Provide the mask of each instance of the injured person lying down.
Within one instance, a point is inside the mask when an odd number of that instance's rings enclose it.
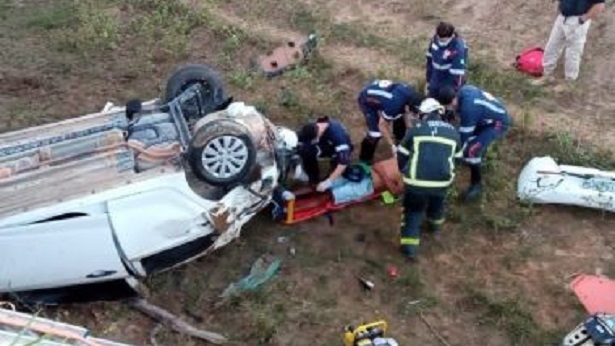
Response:
[[[330,186],[327,190],[320,192],[301,182],[307,183],[309,180],[303,171],[301,165],[297,165],[293,169],[292,179],[286,184],[281,184],[274,193],[273,200],[273,214],[274,220],[290,224],[296,223],[335,211],[343,209],[351,205],[364,202],[377,197],[386,192],[396,195],[403,193],[403,183],[395,159],[387,159],[376,163],[372,166],[359,163],[349,165],[342,176],[332,181]]]

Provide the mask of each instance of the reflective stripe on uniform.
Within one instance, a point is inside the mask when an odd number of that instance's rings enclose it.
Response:
[[[384,119],[387,120],[396,120],[402,115],[400,114],[392,116],[387,114],[383,111],[381,111],[381,113]]]
[[[471,158],[464,158],[464,161],[470,164],[480,164],[482,162],[482,158],[480,157],[475,157]]]
[[[452,179],[445,181],[433,181],[413,179],[412,178],[404,177],[403,180],[406,184],[418,187],[433,188],[440,188],[449,187],[453,181],[454,175],[455,174],[451,174]]]
[[[378,138],[382,137],[382,134],[380,132],[372,131],[368,131],[368,136],[374,138]]]
[[[408,176],[403,178],[404,182],[407,184],[419,187],[435,188],[448,187],[454,179],[454,165],[453,161],[454,157],[452,154],[448,159],[450,167],[451,177],[448,181],[433,181],[416,179],[416,173],[419,155],[417,154],[412,157]],[[457,145],[456,141],[451,139],[431,136],[419,136],[414,138],[414,152],[418,153],[421,144],[427,142],[444,144],[453,148]]]
[[[346,150],[349,150],[350,148],[348,144],[342,144],[340,145],[339,145],[335,147],[335,151],[338,152]]]
[[[432,61],[432,65],[435,69],[440,70],[447,70],[451,68],[452,66],[452,64],[442,64],[444,65],[436,64],[438,63]]]
[[[479,99],[475,99],[474,102],[474,104],[483,106],[494,112],[501,114],[505,114],[506,112],[507,111],[502,108],[497,106],[490,102],[483,100]]]
[[[411,155],[410,154],[410,151],[404,147],[400,145],[396,147],[398,152],[403,154],[407,156]]]
[[[428,222],[434,225],[442,225],[444,223],[445,219],[437,219],[439,220],[428,219]]]
[[[418,246],[420,243],[420,239],[415,237],[401,237],[400,240],[401,245],[411,245]]]
[[[456,75],[463,75],[465,74],[465,70],[463,69],[452,69],[452,67],[449,71],[451,74]]]
[[[463,126],[459,128],[459,132],[466,133],[471,133],[475,131],[476,126]]]
[[[393,98],[393,94],[391,92],[383,91],[385,90],[380,90],[368,89],[367,91],[367,95],[375,95],[383,97],[388,99],[392,99]]]

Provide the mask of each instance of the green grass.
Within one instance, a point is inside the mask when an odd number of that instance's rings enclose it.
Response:
[[[120,50],[139,57],[145,66],[150,62],[158,63],[173,58],[185,56],[192,39],[192,35],[195,29],[208,26],[211,18],[206,6],[201,10],[191,9],[179,1],[157,0],[107,0],[103,1],[87,0],[74,2],[63,0],[52,6],[36,9],[26,17],[25,26],[43,30],[57,50],[87,57]]]
[[[229,74],[228,79],[231,84],[241,89],[248,90],[252,89],[256,78],[255,74],[250,71],[246,69],[236,69]]]
[[[78,19],[77,16],[78,7],[73,1],[61,0],[56,2],[51,6],[41,6],[30,10],[25,20],[25,25],[30,28],[46,30],[51,30],[73,26]]]
[[[473,311],[479,313],[476,319],[477,323],[504,331],[511,341],[511,345],[543,345],[555,343],[557,340],[556,333],[547,330],[543,330],[537,323],[530,312],[525,306],[523,299],[515,298],[496,298],[471,288],[470,292],[459,305],[467,311]]]
[[[60,51],[64,51],[81,54],[87,56],[102,51],[116,49],[120,36],[120,30],[118,17],[102,4],[91,0],[76,2],[74,8],[70,8],[71,13],[74,17],[70,18],[70,25],[60,26],[56,26],[49,33],[56,46]]]
[[[130,33],[138,39],[147,51],[155,48],[166,59],[185,55],[191,40],[191,35],[196,28],[206,25],[210,17],[209,13],[206,8],[200,11],[188,8],[187,6],[178,1],[150,0],[127,0],[128,3],[133,6],[134,16],[130,23]]]
[[[328,39],[341,43],[350,43],[358,47],[374,48],[383,47],[384,42],[378,35],[374,34],[369,30],[366,30],[360,23],[354,22],[345,22],[343,23],[335,23],[331,24],[328,34]]]
[[[353,90],[340,90],[339,80],[355,85],[370,77],[362,71],[343,70],[317,53],[307,64],[269,81],[249,70],[244,59],[248,53],[277,44],[248,31],[213,19],[208,11],[188,11],[180,2],[157,0],[117,0],[122,4],[128,4],[125,15],[119,16],[102,5],[85,5],[72,14],[60,8],[54,13],[33,13],[27,24],[34,30],[49,30],[56,33],[74,31],[72,39],[74,52],[96,54],[100,47],[111,55],[118,55],[123,43],[119,36],[140,47],[122,51],[136,61],[142,59],[156,66],[161,56],[136,53],[155,50],[169,63],[179,62],[190,50],[194,33],[206,33],[216,45],[206,56],[212,61],[220,60],[216,66],[227,72],[226,79],[234,90],[247,91],[248,100],[280,123],[287,124],[302,121],[313,111],[338,116],[355,110],[347,107],[354,98]],[[218,325],[230,326],[236,340],[245,344],[272,344],[285,328],[309,325],[331,329],[340,317],[345,318],[337,299],[340,293],[333,290],[337,278],[324,273],[333,266],[345,269],[348,262],[364,269],[377,280],[375,292],[364,299],[380,299],[383,306],[393,305],[393,312],[402,318],[430,308],[449,308],[448,302],[441,301],[431,290],[429,276],[423,276],[416,266],[401,266],[400,278],[390,281],[378,254],[366,258],[349,242],[339,246],[333,251],[317,255],[311,250],[320,249],[301,242],[301,238],[310,239],[307,235],[298,235],[295,244],[297,254],[292,264],[311,287],[304,291],[296,287],[305,283],[293,277],[281,277],[256,291],[233,300],[220,311],[212,312]],[[497,238],[518,231],[538,207],[521,206],[516,200],[516,179],[518,171],[531,157],[549,154],[563,163],[614,169],[613,155],[589,149],[566,133],[539,135],[529,132],[535,120],[528,106],[518,118],[522,119],[507,139],[498,143],[489,154],[485,170],[487,188],[484,199],[476,205],[451,204],[448,221],[470,236],[480,231]],[[220,250],[225,274],[202,273],[203,261],[148,279],[156,293],[182,302],[168,302],[176,308],[195,314],[209,313],[208,306],[227,284],[244,276],[249,263],[240,260],[276,247],[247,235],[249,240],[241,250]],[[425,38],[383,40],[360,23],[332,23],[322,14],[297,5],[296,14],[290,18],[291,23],[306,33],[315,28],[323,34],[323,42],[373,48],[395,57],[415,70],[423,70]],[[476,315],[476,322],[506,334],[514,345],[544,345],[553,340],[554,332],[543,330],[531,314],[531,305],[520,299],[470,292],[463,305]],[[513,73],[498,71],[490,61],[476,56],[471,62],[472,82],[508,99],[534,99],[540,96],[540,91],[528,86],[523,77]],[[504,268],[512,268],[533,258],[536,254],[531,246],[523,246],[500,259]],[[160,336],[166,344],[194,345],[194,341],[169,332]],[[378,76],[403,76],[400,70],[382,69]],[[127,324],[131,315],[124,310],[113,316]],[[252,219],[249,229],[253,234],[271,226],[265,222],[261,230]],[[259,91],[267,85],[274,85],[273,92],[265,94]],[[451,201],[456,200],[459,190],[451,190]],[[265,5],[257,4],[262,12],[269,13]],[[235,319],[241,319],[240,328],[233,324]],[[287,2],[282,4],[284,11],[290,8]],[[414,81],[420,90],[422,81]],[[221,316],[230,322],[217,320]],[[330,338],[339,341],[339,335]],[[608,272],[615,273],[614,266]]]
[[[472,56],[468,59],[470,60],[468,71],[469,78],[468,83],[474,84],[498,97],[518,103],[526,106],[545,95],[543,89],[530,84],[527,78],[523,75],[513,70],[503,70],[499,68],[497,63],[488,57],[482,56]]]
[[[512,128],[506,138],[496,143],[488,153],[484,166],[485,194],[477,204],[471,205],[461,205],[454,200],[459,196],[459,190],[451,192],[449,196],[450,205],[449,216],[449,221],[461,224],[463,230],[485,230],[493,234],[514,232],[536,212],[538,208],[522,204],[517,201],[516,192],[517,177],[523,166],[533,157],[552,156],[559,164],[577,165],[612,170],[615,165],[615,159],[611,152],[597,149],[584,145],[573,139],[570,135],[563,133],[535,133],[521,127]],[[456,180],[458,189],[465,188],[468,182],[460,178]],[[466,171],[467,167],[457,167],[458,171]]]
[[[336,22],[332,20],[333,16],[325,10],[321,9],[316,10],[302,3],[292,3],[292,7],[286,0],[276,10],[284,18],[288,18],[285,24],[291,29],[304,33],[316,31],[324,42],[381,50],[385,54],[399,59],[400,63],[416,70],[423,70],[425,63],[425,51],[430,38],[426,36],[412,36],[408,38],[389,38],[375,32],[373,28],[363,23],[357,21],[343,22]],[[470,51],[469,82],[474,84],[508,101],[525,104],[530,103],[544,95],[543,90],[530,84],[525,76],[511,69],[504,72],[493,59],[480,55],[476,55]],[[422,8],[423,17],[435,18],[439,16]],[[274,9],[263,5],[261,9],[262,17]],[[408,74],[391,71],[386,72],[402,76]],[[416,80],[413,84],[424,85],[424,81]],[[238,6],[238,15],[243,15],[242,7]],[[390,76],[391,79],[398,76]]]

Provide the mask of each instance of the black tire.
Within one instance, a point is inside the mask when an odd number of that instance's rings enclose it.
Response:
[[[182,105],[182,110],[186,118],[198,118],[215,111],[219,105],[226,101],[224,86],[222,79],[216,71],[207,65],[197,64],[189,64],[180,67],[171,75],[167,82],[164,100],[169,102],[178,96],[189,87],[197,83],[201,85],[201,95],[202,113],[199,113],[199,108],[196,102],[188,102]]]
[[[186,156],[191,169],[197,178],[213,186],[225,187],[243,182],[255,166],[256,150],[253,140],[248,131],[244,126],[232,121],[218,120],[200,128],[193,136]],[[204,161],[210,159],[209,163]],[[233,157],[227,160],[229,156]]]

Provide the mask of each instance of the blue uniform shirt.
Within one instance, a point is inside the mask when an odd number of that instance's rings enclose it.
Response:
[[[335,157],[336,163],[343,165],[349,165],[353,147],[351,141],[350,137],[342,124],[338,121],[332,120],[327,128],[319,140],[318,145],[319,148],[323,154],[330,154],[326,156]]]
[[[361,91],[360,98],[364,106],[374,111],[381,111],[384,119],[388,121],[396,120],[403,115],[406,104],[409,104],[413,107],[418,107],[421,101],[417,92],[410,86],[404,83],[396,83],[386,80],[376,80],[370,84]]]
[[[458,107],[457,111],[460,118],[460,126],[459,130],[461,137],[461,142],[465,143],[473,133],[474,134],[477,128],[488,126],[497,122],[506,129],[510,124],[510,118],[506,109],[501,101],[489,93],[471,85],[465,85],[458,91]]]
[[[465,41],[458,37],[453,37],[447,45],[441,46],[435,36],[431,41],[426,54],[427,59],[426,68],[426,80],[429,85],[429,92],[432,96],[443,86],[451,86],[457,89],[463,85],[465,81],[466,65],[467,67],[468,50]]]
[[[333,157],[337,164],[346,165],[350,164],[351,155],[353,148],[350,137],[343,125],[339,122],[334,120],[330,120],[328,128],[324,132],[318,141],[317,145],[320,157]]]

